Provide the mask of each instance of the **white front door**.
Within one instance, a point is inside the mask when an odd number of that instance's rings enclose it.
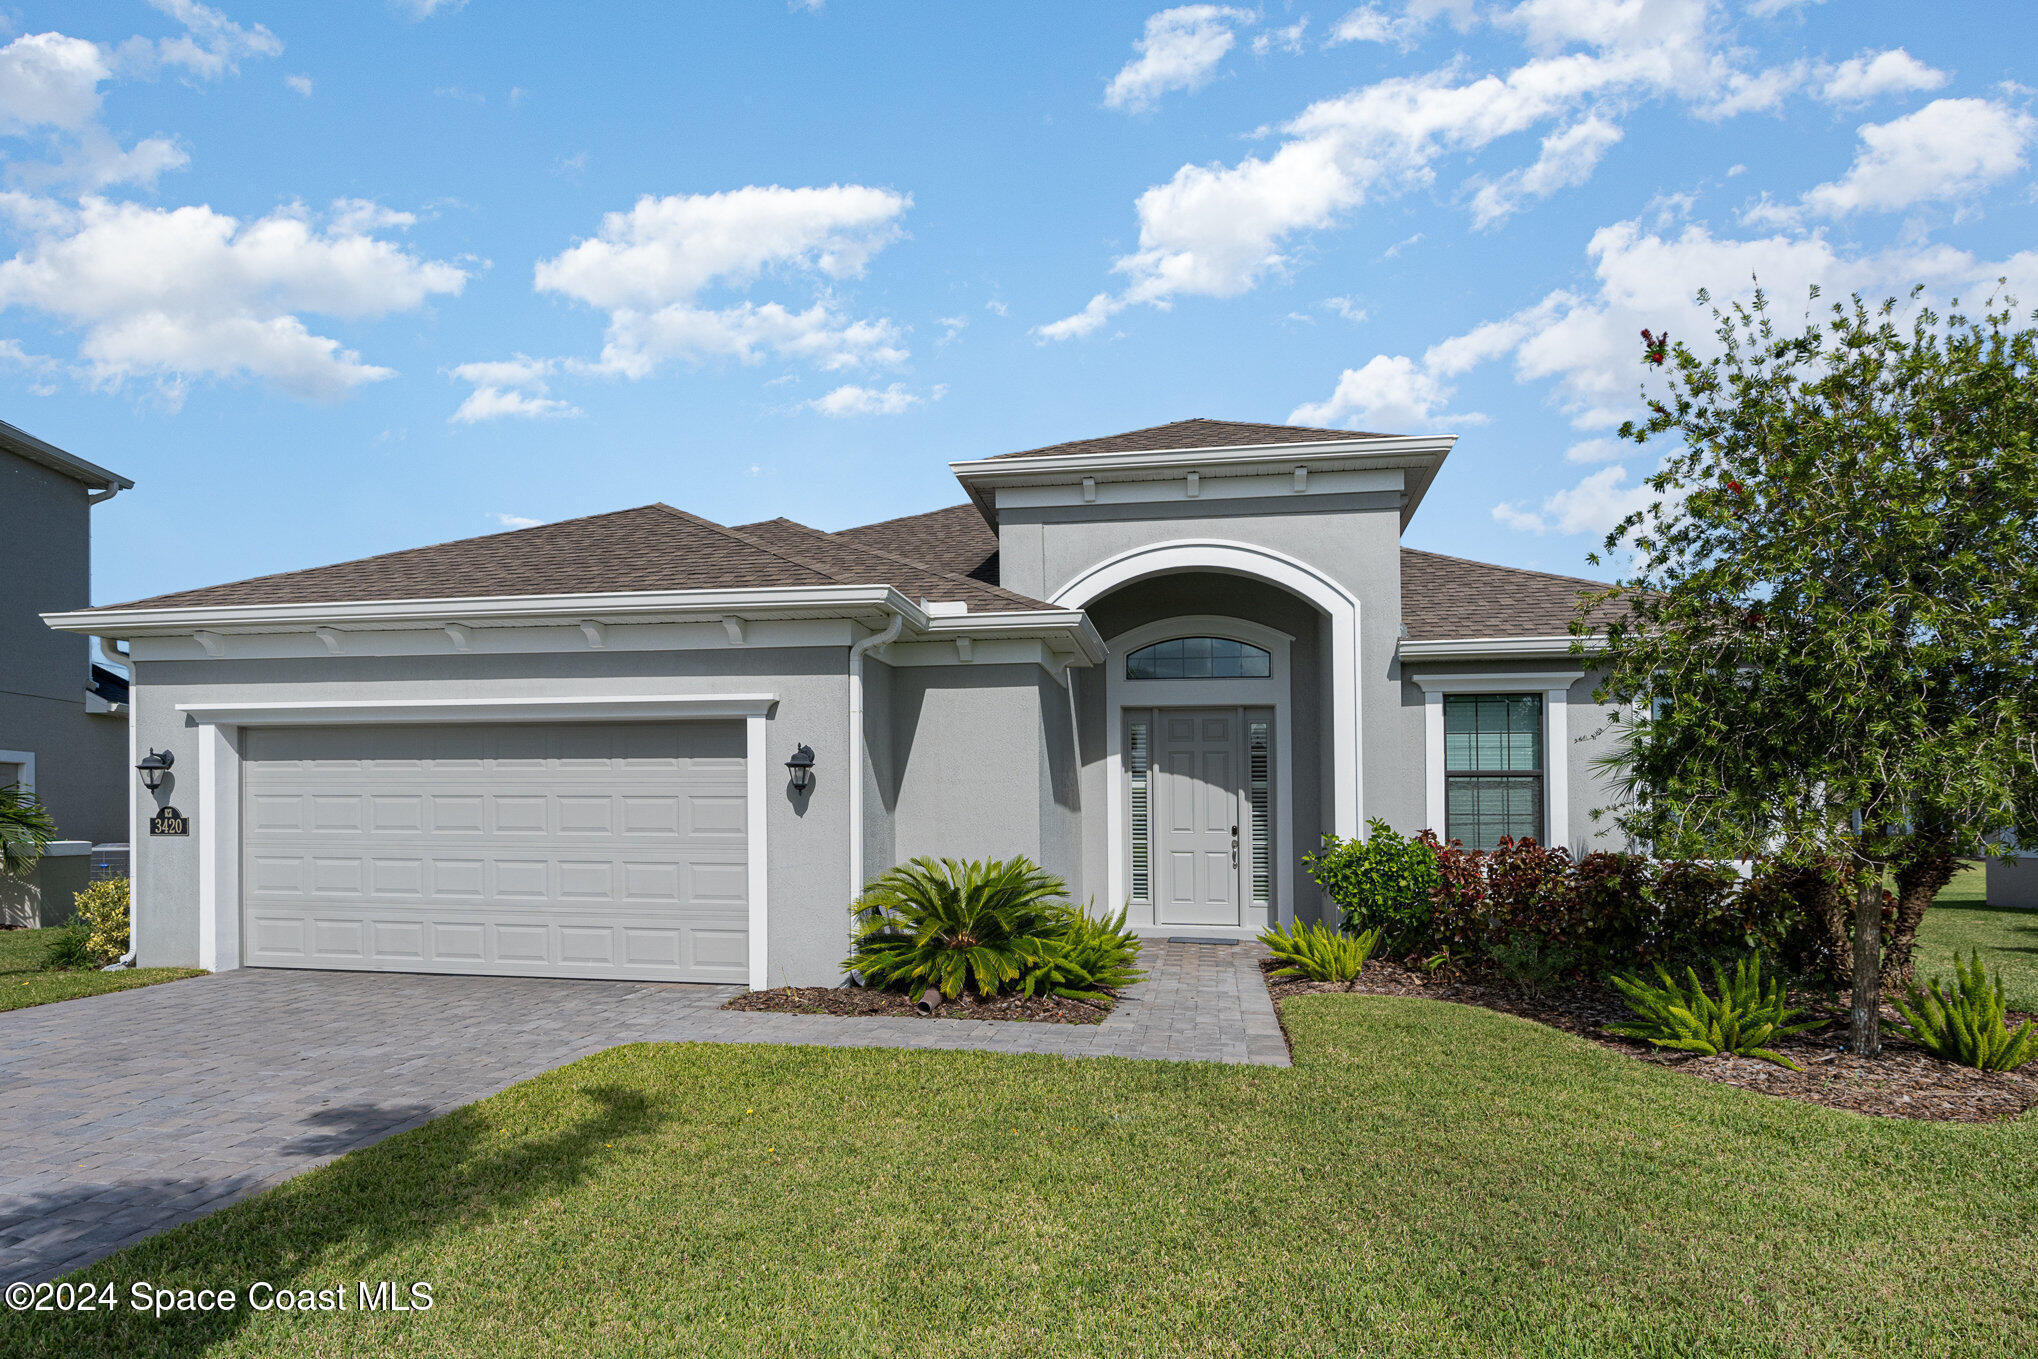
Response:
[[[1238,713],[1234,709],[1160,711],[1160,739],[1156,750],[1158,827],[1161,832],[1159,914],[1160,924],[1239,926],[1239,905],[1240,814],[1243,800],[1240,774]]]

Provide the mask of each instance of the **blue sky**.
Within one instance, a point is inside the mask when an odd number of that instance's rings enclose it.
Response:
[[[1408,537],[1413,546],[1575,572],[1651,465],[1609,440],[1638,386],[1637,328],[1701,336],[1691,292],[1732,293],[1756,273],[1795,309],[1808,286],[1979,298],[1999,274],[2038,304],[2031,155],[2038,24],[2022,6],[1814,0],[1402,0],[1224,5],[613,4],[100,0],[15,7],[0,55],[0,417],[135,478],[138,488],[95,512],[95,596],[101,603],[662,499],[730,524],[783,514],[829,529],[957,502],[946,462],[1196,415],[1462,436]]]

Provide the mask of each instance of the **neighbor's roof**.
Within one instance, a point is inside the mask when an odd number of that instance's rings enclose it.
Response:
[[[987,583],[949,574],[936,566],[898,558],[782,519],[737,530],[659,503],[631,509],[164,595],[106,608],[162,608],[688,590],[888,585],[913,598],[967,602],[974,611],[1034,610],[1050,607]]]
[[[1195,418],[1121,433],[997,455],[1003,458],[1049,457],[1267,445],[1395,437],[1376,433],[1328,428],[1227,421]]]
[[[1403,547],[1402,552],[1402,619],[1410,640],[1559,636],[1565,634],[1581,593],[1604,590],[1602,582],[1478,562]],[[837,534],[954,572],[995,571],[999,540],[973,505],[963,505],[844,530]]]
[[[71,454],[8,423],[0,420],[0,448],[55,471],[93,488],[111,490],[131,489],[135,484],[132,480]]]

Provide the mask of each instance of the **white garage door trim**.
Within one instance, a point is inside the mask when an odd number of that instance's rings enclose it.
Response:
[[[216,972],[241,966],[239,902],[241,766],[239,728],[246,725],[285,726],[419,722],[618,721],[743,719],[745,723],[749,986],[759,990],[767,984],[767,789],[766,723],[779,699],[771,694],[604,696],[564,698],[476,698],[377,701],[329,700],[177,705],[177,711],[200,726],[196,837],[200,871],[200,966]]]

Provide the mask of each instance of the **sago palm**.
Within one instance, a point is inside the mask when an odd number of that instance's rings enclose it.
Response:
[[[867,984],[916,992],[932,986],[950,1000],[967,988],[987,997],[1015,987],[1049,963],[1047,942],[1059,935],[1066,883],[1024,858],[986,863],[921,858],[891,869],[873,881],[851,909],[860,922],[845,969],[860,971]]]

